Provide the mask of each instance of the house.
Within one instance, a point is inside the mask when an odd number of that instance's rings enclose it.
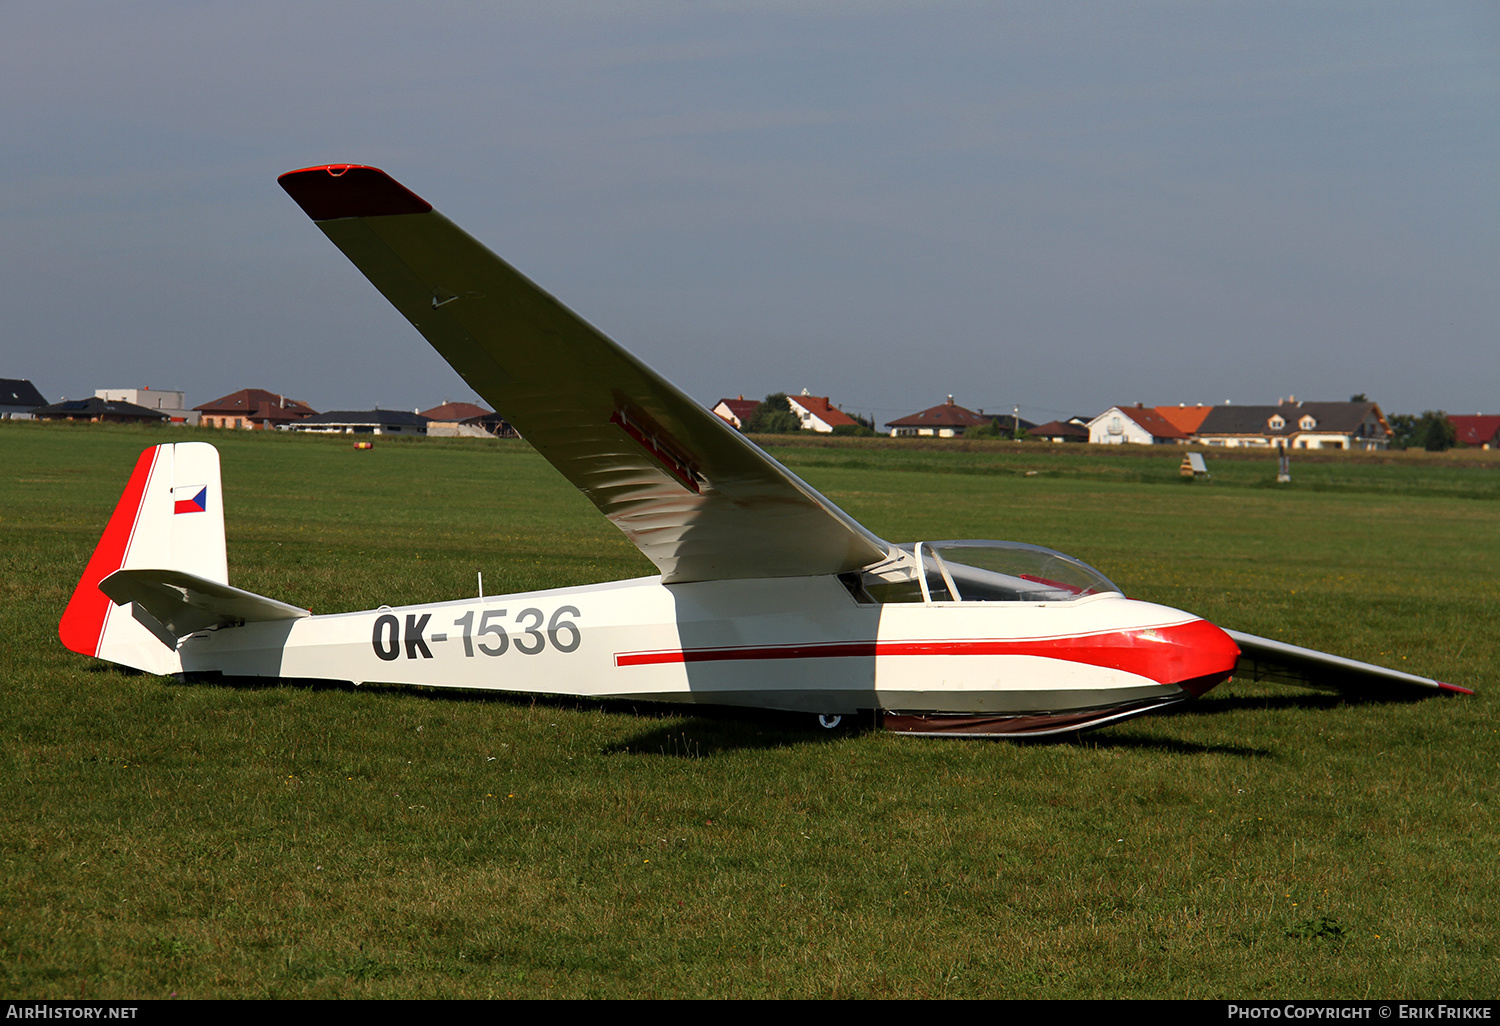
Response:
[[[480,416],[469,418],[461,422],[466,426],[476,427],[482,430],[486,435],[497,438],[521,438],[519,432],[498,413],[487,413]]]
[[[1448,419],[1455,427],[1456,441],[1467,446],[1488,449],[1500,448],[1500,415],[1450,415]]]
[[[376,409],[369,411],[335,411],[303,417],[287,425],[286,430],[303,432],[390,435],[427,435],[427,418],[419,414]]]
[[[926,436],[931,437],[959,437],[970,427],[991,424],[996,418],[955,405],[953,396],[949,395],[944,403],[912,415],[885,423],[892,437]]]
[[[1180,404],[1176,406],[1158,406],[1154,408],[1158,414],[1185,434],[1190,436],[1195,434],[1214,406]]]
[[[262,389],[243,389],[237,392],[194,408],[200,415],[199,425],[206,427],[255,430],[283,429],[292,423],[317,413],[305,403]]]
[[[168,419],[165,413],[127,402],[108,400],[96,396],[85,400],[68,400],[35,409],[32,414],[36,419],[138,424],[165,423]]]
[[[46,404],[46,400],[29,379],[0,379],[0,419],[31,419],[33,410]]]
[[[1229,405],[1213,407],[1196,432],[1196,440],[1210,446],[1237,447],[1282,447],[1299,449],[1385,450],[1389,445],[1390,429],[1378,405],[1372,401],[1302,402],[1292,397],[1273,406],[1245,406]]]
[[[809,395],[805,388],[800,395],[788,395],[788,402],[792,412],[798,417],[802,429],[822,433],[831,433],[835,427],[857,427],[859,423],[839,409],[831,405],[829,398]]]
[[[1070,442],[1081,443],[1089,441],[1089,432],[1086,421],[1082,421],[1081,418],[1073,418],[1066,422],[1054,421],[1026,429],[1029,438],[1059,443]]]
[[[420,412],[420,416],[428,418],[427,433],[429,437],[467,437],[491,438],[495,435],[477,422],[491,415],[491,411],[472,403],[460,402],[456,403],[445,400],[440,406]]]
[[[744,430],[744,423],[752,417],[759,405],[759,401],[745,399],[744,395],[739,395],[737,399],[722,399],[712,408],[712,412],[719,416],[737,429]]]
[[[199,420],[198,412],[185,409],[185,392],[173,390],[153,390],[149,386],[139,389],[97,389],[94,396],[103,399],[130,403],[149,409],[154,409],[166,414],[171,424],[196,425]]]
[[[1113,407],[1088,422],[1088,441],[1097,444],[1189,444],[1190,436],[1160,414],[1156,408],[1137,404],[1133,406],[1119,406]]]

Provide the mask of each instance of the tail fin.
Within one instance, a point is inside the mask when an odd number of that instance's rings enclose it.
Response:
[[[60,621],[58,633],[65,646],[76,652],[159,674],[179,672],[182,666],[175,650],[166,647],[153,630],[132,616],[134,606],[119,607],[98,587],[101,580],[120,569],[179,570],[210,582],[228,584],[219,453],[210,443],[192,442],[158,445],[142,453],[121,498]]]

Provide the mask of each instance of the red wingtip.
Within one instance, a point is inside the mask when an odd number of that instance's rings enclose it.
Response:
[[[431,212],[432,206],[377,168],[350,164],[332,164],[290,171],[280,176],[277,181],[283,188],[314,221],[347,218]]]
[[[1438,686],[1443,691],[1467,695],[1475,695],[1474,691],[1464,687],[1443,682],[1438,682]]]

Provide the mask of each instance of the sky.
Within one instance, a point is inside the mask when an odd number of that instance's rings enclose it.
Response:
[[[1495,332],[1500,319],[1500,9],[1489,3],[853,2],[207,2],[53,3],[0,4],[0,377],[30,378],[49,400],[141,386],[185,390],[191,406],[249,386],[284,393],[320,409],[413,409],[477,398],[303,215],[274,181],[284,170],[335,162],[379,166],[700,401],[805,389],[881,423],[944,401],[1046,421],[1129,403],[1254,403],[1370,395],[1387,412],[1500,412]]]

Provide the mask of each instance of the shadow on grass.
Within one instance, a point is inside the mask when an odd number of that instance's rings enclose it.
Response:
[[[634,701],[626,699],[603,699],[387,684],[363,684],[317,679],[239,677],[205,674],[185,679],[161,678],[169,685],[257,692],[284,688],[301,690],[382,693],[427,702],[447,704],[490,703],[516,708],[540,708],[586,712],[594,711],[636,718],[648,726],[625,741],[602,748],[604,754],[642,754],[697,759],[728,751],[767,749],[811,743],[822,744],[875,729],[868,716],[854,724],[855,717],[847,717],[839,728],[830,731],[817,726],[813,715],[735,707]]]
[[[350,683],[316,679],[239,678],[209,674],[182,680],[163,678],[169,684],[263,692],[283,688],[317,691],[372,692],[443,704],[497,703],[509,706],[607,713],[642,720],[642,729],[625,740],[602,747],[601,754],[696,759],[727,753],[827,743],[880,730],[871,714],[847,717],[837,730],[821,729],[812,715],[761,709],[522,694],[403,685]],[[1405,703],[1438,696],[1356,696],[1314,691],[1298,691],[1281,694],[1227,695],[1189,702],[1139,720],[1134,729],[1120,725],[1093,731],[1037,737],[982,738],[965,737],[917,739],[922,743],[977,742],[1035,745],[1059,745],[1191,755],[1214,753],[1250,759],[1272,756],[1271,750],[1221,742],[1201,743],[1148,735],[1139,727],[1169,717],[1217,716],[1244,710],[1268,711],[1301,710],[1313,715],[1340,707]],[[123,672],[118,668],[100,666],[98,672]]]
[[[1200,743],[1171,738],[1156,737],[1134,732],[1128,728],[1116,728],[1114,733],[1107,728],[1100,731],[1062,736],[1057,740],[1075,747],[1105,750],[1126,750],[1134,752],[1157,752],[1174,755],[1220,754],[1245,758],[1265,758],[1273,756],[1273,752],[1267,749],[1227,743]]]

